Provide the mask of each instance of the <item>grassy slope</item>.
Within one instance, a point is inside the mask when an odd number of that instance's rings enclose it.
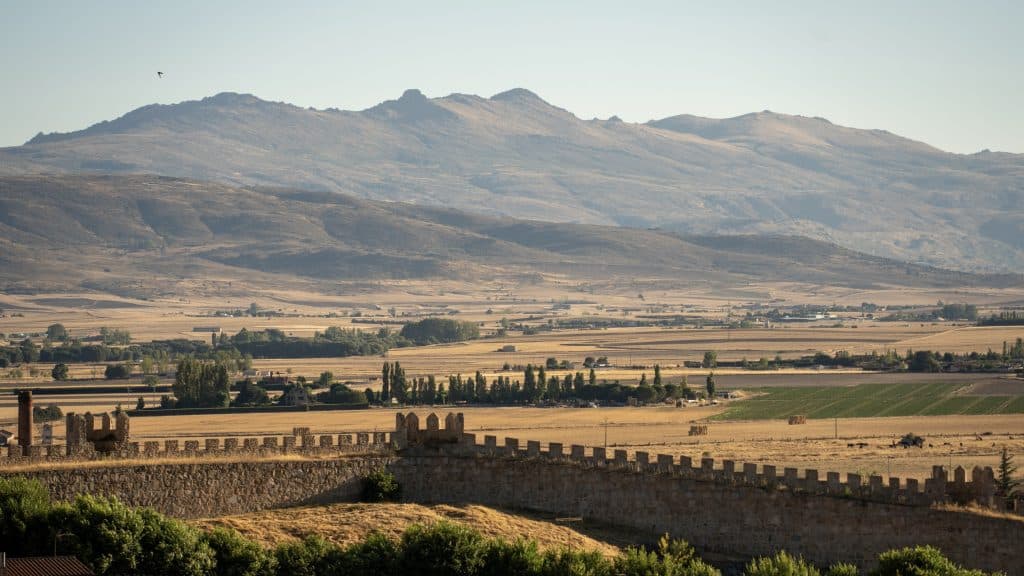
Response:
[[[440,505],[428,506],[416,504],[343,504],[303,507],[197,520],[193,523],[206,529],[218,526],[228,526],[265,545],[272,546],[286,540],[300,538],[315,534],[341,545],[348,545],[361,540],[375,530],[397,539],[412,523],[427,524],[443,520],[464,524],[479,531],[486,536],[513,539],[519,536],[526,536],[537,541],[541,547],[570,547],[576,549],[595,550],[607,555],[616,555],[622,546],[634,543],[623,533],[578,523],[557,523],[554,518],[534,515],[511,514],[478,505]]]

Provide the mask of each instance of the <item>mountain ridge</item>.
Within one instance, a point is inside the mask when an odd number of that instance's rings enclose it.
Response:
[[[681,114],[644,123],[582,119],[519,87],[487,98],[459,93],[430,99],[417,90],[361,111],[315,110],[230,92],[173,105],[150,105],[76,132],[36,136],[24,146],[0,149],[0,174],[65,173],[143,173],[221,182],[241,186],[276,186],[340,192],[366,198],[447,206],[499,216],[633,227],[659,226],[686,234],[796,234],[833,242],[855,250],[937,266],[982,271],[1010,271],[1024,268],[1024,251],[1015,238],[1024,233],[1024,155],[1001,153],[953,154],[885,131],[847,128],[819,118],[758,112],[720,120]]]
[[[1020,284],[1021,276],[981,276],[909,264],[853,252],[830,244],[796,237],[688,237],[665,231],[496,218],[442,207],[368,200],[333,192],[261,187],[242,188],[216,183],[149,175],[0,176],[0,258],[5,270],[0,292],[99,290],[124,295],[181,295],[188,292],[180,285],[212,278],[249,284],[312,285],[321,290],[333,289],[337,282],[419,279],[504,279],[514,282],[547,275],[579,282],[634,282],[639,277],[681,285],[740,285],[755,281],[778,281],[864,288],[883,286],[932,287],[1003,286]]]

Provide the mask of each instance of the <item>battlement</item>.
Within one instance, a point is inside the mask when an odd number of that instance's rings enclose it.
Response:
[[[475,441],[475,436],[464,434],[464,417],[462,413],[448,413],[444,420],[444,428],[440,428],[440,419],[436,414],[430,413],[425,420],[425,427],[421,428],[418,415],[412,411],[407,414],[399,412],[396,416],[395,430],[392,434],[392,443],[398,449],[405,449],[418,446],[464,445],[473,445]]]
[[[474,452],[479,456],[544,460],[581,467],[644,474],[654,474],[734,486],[742,486],[817,496],[845,498],[914,506],[930,506],[934,504],[976,504],[987,507],[1005,509],[1002,499],[996,495],[994,472],[990,467],[974,467],[969,478],[964,468],[956,467],[952,480],[943,466],[934,466],[932,476],[922,483],[916,478],[885,477],[874,475],[865,478],[856,473],[822,472],[816,469],[778,468],[772,465],[703,458],[696,462],[689,457],[638,451],[631,456],[627,450],[616,449],[610,454],[605,448],[570,445],[567,450],[563,444],[527,441],[524,446],[518,438],[505,438],[500,443],[496,436],[486,435],[480,445],[470,438]]]
[[[302,434],[254,437],[233,437],[174,439],[119,443],[114,450],[102,451],[95,449],[91,443],[68,445],[32,446],[28,454],[23,454],[20,446],[8,446],[6,457],[0,456],[0,466],[77,461],[133,459],[212,458],[245,455],[259,458],[290,454],[314,457],[326,457],[337,455],[390,452],[392,447],[388,432],[366,432],[316,435],[308,433]]]

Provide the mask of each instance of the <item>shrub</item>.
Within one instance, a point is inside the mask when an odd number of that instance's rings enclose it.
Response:
[[[859,576],[859,570],[855,565],[846,563],[837,563],[839,564],[832,565],[825,574],[825,576]]]
[[[656,550],[650,551],[640,548],[631,547],[614,560],[614,573],[626,576],[720,576],[721,572],[700,560],[692,546],[681,540],[672,540],[666,535],[659,540]]]
[[[12,556],[28,555],[41,552],[47,539],[47,517],[51,504],[48,492],[38,481],[17,477],[0,477],[0,541],[6,552]]]
[[[300,541],[289,542],[279,545],[275,550],[274,554],[277,565],[277,573],[281,575],[296,576],[317,576],[328,574],[340,573],[340,571],[332,569],[332,564],[340,561],[341,552],[339,548],[318,536],[309,536]]]
[[[383,534],[373,532],[361,542],[352,545],[344,551],[343,560],[344,569],[342,572],[348,576],[375,576],[383,574],[398,574],[398,561],[399,551],[397,543]]]
[[[127,364],[111,364],[106,366],[105,371],[105,379],[122,379],[129,378],[131,374],[131,366]]]
[[[401,554],[399,573],[424,576],[474,575],[481,573],[484,557],[484,543],[480,533],[464,526],[442,521],[430,526],[414,525],[404,532],[401,539]]]
[[[134,510],[114,498],[108,499],[82,495],[70,504],[58,504],[50,510],[48,522],[51,527],[58,527],[68,535],[59,542],[61,552],[72,554],[91,566],[98,576],[130,574],[197,576],[211,572],[214,566],[212,550],[201,540],[198,530],[149,509]]]
[[[544,560],[538,549],[536,542],[527,540],[517,540],[510,542],[500,539],[495,539],[485,544],[483,555],[483,572],[489,576],[517,576],[525,574],[536,574],[540,573]]]
[[[216,575],[221,576],[274,576],[276,572],[276,561],[273,555],[256,543],[247,539],[236,531],[218,526],[204,535],[207,544],[212,550],[216,566]]]
[[[790,556],[783,550],[774,556],[755,559],[746,566],[744,576],[820,576],[820,572],[813,566],[805,562],[803,558]]]
[[[399,501],[401,495],[401,487],[393,473],[381,468],[373,471],[363,480],[362,497],[363,501],[370,502]]]
[[[929,546],[919,546],[914,548],[909,547],[885,552],[879,556],[878,568],[872,572],[872,576],[985,576],[984,572],[976,570],[968,570],[958,566],[947,558],[936,548]]]

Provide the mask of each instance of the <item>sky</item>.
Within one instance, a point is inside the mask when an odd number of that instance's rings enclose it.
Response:
[[[334,2],[192,1],[0,1],[0,146],[20,145],[39,132],[74,131],[152,103],[173,103],[233,91],[307,107],[360,110],[416,87],[432,98],[462,92],[487,96],[515,87],[526,88],[583,118],[613,116],[637,123],[683,113],[727,118],[760,110],[822,117],[846,126],[883,129],[954,152],[971,153],[984,149],[1024,153],[1024,2],[1015,0],[759,1],[649,2],[487,1]]]

